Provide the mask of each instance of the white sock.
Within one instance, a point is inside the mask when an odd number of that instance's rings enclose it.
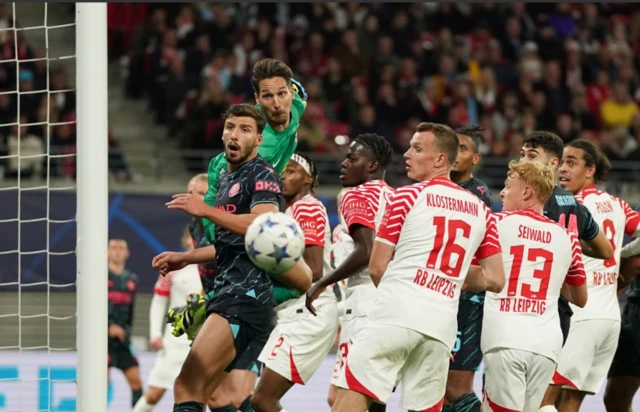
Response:
[[[286,410],[284,409],[282,409],[278,412],[286,412]]]
[[[546,406],[542,407],[537,411],[540,412],[558,412],[554,405],[548,405]]]
[[[143,395],[136,404],[132,412],[152,412],[155,405],[151,405],[146,402],[146,399],[144,395]]]

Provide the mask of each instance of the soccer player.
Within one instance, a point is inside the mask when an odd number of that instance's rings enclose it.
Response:
[[[194,246],[196,248],[209,247],[211,244],[205,233],[202,219],[192,217],[189,226],[190,235],[193,240]],[[200,274],[204,292],[208,293],[213,289],[215,274],[215,260],[197,265]],[[193,177],[188,184],[188,193],[197,195],[204,199],[208,189],[208,175],[204,172]]]
[[[139,366],[131,340],[131,330],[133,318],[134,303],[137,291],[138,283],[138,276],[126,269],[126,262],[130,255],[127,243],[124,239],[114,238],[109,241],[108,246],[108,303],[108,368],[115,367],[123,372],[132,390],[132,406],[136,404],[142,395],[142,383],[140,377]]]
[[[201,280],[200,273],[196,265],[189,265],[181,269],[170,273],[164,277],[160,276],[155,286],[150,308],[150,337],[149,348],[159,351],[150,374],[147,390],[134,407],[133,412],[150,412],[163,396],[166,390],[173,388],[174,382],[189,351],[190,343],[186,336],[175,337],[171,334],[172,328],[164,323],[168,303],[171,307],[182,305],[186,296],[195,293],[202,293],[203,286]],[[194,242],[190,235],[191,227],[187,227],[181,239],[183,248],[188,252],[195,248]]]
[[[577,412],[586,395],[598,393],[606,377],[617,347],[620,330],[620,310],[617,297],[617,281],[620,265],[620,252],[625,234],[636,237],[640,234],[640,214],[632,210],[626,202],[596,189],[595,185],[599,182],[606,181],[611,166],[608,160],[592,143],[580,139],[570,143],[565,147],[561,166],[559,170],[559,181],[562,186],[572,192],[591,212],[595,220],[606,234],[614,251],[614,256],[606,260],[599,260],[586,257],[584,261],[588,282],[589,301],[583,309],[572,307],[574,313],[568,338],[558,363],[557,371],[553,378],[553,384],[563,387],[559,410],[570,412]]]
[[[458,328],[456,340],[452,350],[451,358],[447,381],[447,386],[443,411],[455,411],[459,412],[478,411],[481,404],[473,389],[474,372],[479,369],[482,359],[482,353],[480,349],[484,293],[475,293],[468,291],[461,291],[457,319]],[[482,127],[475,125],[460,128],[456,130],[459,141],[457,158],[450,171],[450,177],[452,181],[475,195],[491,209],[493,202],[489,189],[485,183],[475,178],[472,173],[474,167],[481,159],[479,148],[482,137]]]
[[[376,230],[381,220],[386,201],[393,190],[384,180],[386,169],[392,161],[392,150],[390,144],[384,137],[374,134],[361,134],[356,137],[351,144],[342,165],[340,178],[343,186],[352,188],[345,193],[339,208],[344,228],[353,240],[354,249],[335,270],[326,274],[314,284],[307,294],[306,306],[312,313],[316,313],[313,303],[328,287],[347,278],[346,297],[338,351],[343,366],[348,353],[351,340],[366,321],[372,306],[376,291],[368,271],[368,264],[371,253]],[[333,405],[337,388],[333,379],[328,398],[329,404]],[[384,411],[384,405],[374,405],[371,410]]]
[[[261,377],[252,399],[253,409],[257,412],[279,412],[283,410],[280,400],[294,384],[304,385],[316,371],[331,349],[338,324],[338,315],[336,297],[330,286],[320,296],[316,302],[317,316],[313,316],[305,307],[305,297],[289,301],[276,306],[277,324],[258,359],[265,365]],[[284,198],[288,207],[286,213],[291,216],[298,222],[304,233],[305,241],[304,259],[312,270],[314,282],[319,280],[325,272],[330,270],[330,256],[331,243],[329,222],[325,207],[313,194],[318,184],[318,171],[314,163],[305,155],[294,154],[289,162],[282,178]]]
[[[409,150],[405,153],[407,176],[419,182],[396,190],[388,202],[374,244],[369,265],[372,280],[377,289],[367,322],[354,337],[344,366],[341,371],[338,386],[347,390],[339,392],[333,410],[341,412],[364,412],[373,401],[386,403],[399,377],[402,383],[401,408],[411,411],[440,410],[443,404],[451,349],[455,340],[459,294],[474,254],[483,269],[473,285],[478,290],[502,291],[505,280],[494,218],[484,203],[471,193],[461,188],[449,179],[449,172],[457,156],[459,141],[456,133],[447,126],[421,122],[411,140]]]
[[[251,81],[257,106],[263,114],[267,123],[263,132],[263,142],[258,149],[258,153],[279,175],[283,172],[291,156],[295,152],[297,145],[297,133],[302,115],[306,107],[306,93],[301,84],[293,80],[293,72],[286,64],[279,60],[269,58],[258,61],[253,68]],[[211,207],[215,204],[221,170],[226,170],[227,160],[223,153],[211,160],[208,171],[208,178],[209,188],[205,197],[205,203]],[[204,218],[203,222],[206,233],[210,240],[215,239],[214,223]]]
[[[487,292],[484,302],[483,331],[481,342],[481,349],[484,356],[484,410],[534,412],[538,410],[562,349],[562,332],[559,326],[558,301],[562,286],[566,285],[571,302],[583,307],[587,301],[586,277],[581,257],[581,248],[576,236],[561,225],[543,216],[543,206],[551,195],[555,184],[555,176],[550,168],[538,163],[510,163],[504,189],[500,193],[503,203],[503,212],[495,214],[505,273],[509,273],[506,287],[499,293]]]
[[[544,206],[544,215],[560,224],[576,235],[581,242],[583,254],[597,259],[610,259],[613,255],[613,250],[603,231],[599,227],[586,207],[578,202],[570,191],[556,185],[551,196]],[[557,177],[558,170],[564,149],[564,144],[561,138],[551,132],[543,131],[534,131],[525,137],[520,154],[520,163],[538,162],[551,167]],[[572,311],[566,299],[561,295],[558,305],[560,317],[560,322],[563,334],[563,343],[567,340],[571,321]],[[542,406],[554,404],[559,393],[559,389],[550,384],[543,399]]]
[[[225,377],[233,368],[251,341],[271,331],[273,282],[271,277],[252,263],[245,251],[244,236],[248,227],[256,216],[264,213],[277,212],[283,209],[282,186],[279,176],[257,153],[258,146],[262,143],[262,133],[266,122],[261,111],[248,104],[230,106],[224,116],[223,140],[228,169],[220,175],[219,191],[214,207],[208,205],[197,196],[185,194],[175,195],[167,205],[169,209],[182,210],[194,216],[207,219],[216,225],[215,245],[183,254],[168,253],[154,257],[153,266],[162,273],[169,269],[212,259],[212,253],[218,265],[213,297],[206,302],[206,319],[193,343],[174,386],[175,403],[173,412],[202,412],[206,402]],[[311,283],[311,270],[301,258],[290,271],[273,276],[274,280],[289,278],[295,280],[292,284],[298,293],[305,293]]]

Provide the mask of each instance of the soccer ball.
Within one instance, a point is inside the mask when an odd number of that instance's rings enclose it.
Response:
[[[270,274],[279,274],[292,268],[301,257],[305,247],[304,234],[298,223],[292,217],[280,212],[272,212],[258,215],[248,228],[245,237],[245,248],[251,260],[257,267],[266,271]]]

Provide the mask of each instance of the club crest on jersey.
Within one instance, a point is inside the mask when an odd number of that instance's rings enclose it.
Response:
[[[240,183],[236,183],[230,188],[229,193],[229,197],[233,197],[237,195],[239,193],[240,189]]]

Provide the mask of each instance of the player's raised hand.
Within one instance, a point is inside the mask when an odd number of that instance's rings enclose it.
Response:
[[[163,349],[163,341],[162,337],[157,337],[155,338],[150,340],[149,343],[149,348],[153,350],[159,350]]]
[[[177,194],[172,196],[172,200],[166,204],[167,208],[170,209],[182,210],[186,212],[195,217],[205,217],[207,209],[207,206],[204,202],[200,197],[196,195],[186,194]]]
[[[185,258],[185,252],[163,252],[153,258],[152,263],[152,267],[157,271],[163,276],[166,276],[169,272],[179,270],[185,267],[188,263]]]

